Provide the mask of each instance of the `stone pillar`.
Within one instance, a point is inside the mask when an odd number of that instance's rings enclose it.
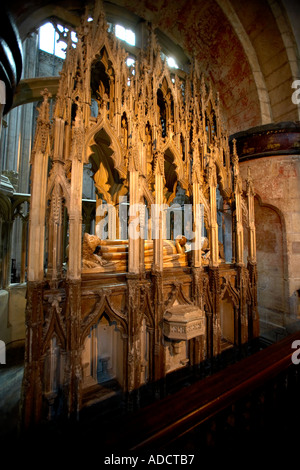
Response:
[[[78,113],[75,120],[75,126],[73,130],[71,153],[71,160],[72,164],[71,173],[70,202],[69,200],[69,244],[68,267],[68,278],[73,280],[81,278],[81,255],[82,223],[82,189],[83,167],[83,157],[84,131],[80,113]]]
[[[96,201],[96,205],[95,226],[95,233],[100,239],[104,238],[105,210],[106,204],[103,204],[103,200],[97,197]],[[86,230],[85,231],[89,233],[86,228]]]
[[[21,428],[26,429],[33,427],[40,422],[42,411],[42,365],[41,361],[42,339],[42,331],[44,319],[43,310],[43,283],[40,281],[28,281],[27,286],[27,301],[25,317],[26,332],[25,339],[25,364],[23,382],[21,396]]]
[[[1,81],[0,84],[0,139],[1,141],[2,129],[2,120],[4,109],[6,98],[5,87],[5,83]],[[0,168],[1,170],[1,165]]]
[[[34,103],[28,103],[20,107],[21,114],[20,115],[20,150],[19,167],[17,168],[18,174],[18,193],[29,193],[29,178],[30,174],[29,169],[30,168],[29,164],[32,141],[32,133],[34,110]],[[36,76],[37,55],[38,49],[38,34],[33,33],[30,37],[26,38],[23,44],[24,52],[24,62],[23,79],[30,78]]]
[[[50,152],[49,134],[50,130],[49,109],[49,104],[48,100],[51,96],[46,88],[42,93],[43,97],[43,102],[39,109],[39,115],[37,123],[37,131],[34,149],[32,153],[31,162],[32,167],[31,178],[32,182],[29,221],[29,237],[28,260],[28,281],[42,281],[44,276],[44,261],[45,227],[46,201],[47,176],[48,170],[48,159]]]
[[[63,189],[61,182],[65,178],[64,173],[63,150],[64,146],[64,120],[55,117],[54,134],[53,165],[51,171],[48,185],[53,184],[50,200],[50,212],[48,224],[48,261],[47,278],[52,279],[56,279],[61,278],[63,258],[63,221],[64,211],[63,202],[64,196]]]
[[[141,375],[141,364],[142,360],[141,355],[140,332],[141,324],[138,313],[140,305],[140,291],[139,278],[138,274],[133,274],[129,273],[127,278],[128,294],[128,333],[129,331],[128,340],[128,366],[127,370],[128,378],[128,392],[130,393],[139,388]]]
[[[155,237],[153,243],[154,252],[153,257],[153,271],[163,272],[163,219],[164,215],[162,210],[163,206],[163,198],[164,176],[164,155],[161,153],[157,153],[154,158],[155,158],[154,166],[155,184],[155,212],[152,219],[152,224],[154,224],[154,235]]]
[[[248,321],[246,299],[246,291],[249,281],[248,273],[244,266],[243,252],[244,250],[243,229],[242,216],[242,207],[241,203],[242,193],[242,181],[239,170],[239,166],[235,138],[233,141],[233,152],[232,159],[234,178],[235,211],[235,240],[236,262],[238,270],[237,273],[237,283],[240,295],[239,306],[240,341],[242,345],[248,341]]]
[[[198,149],[195,149],[193,156],[192,182],[193,186],[193,226],[194,237],[193,244],[194,244],[193,251],[193,266],[196,268],[200,268],[202,265],[201,249],[202,245],[202,235],[203,213],[200,197],[201,173],[199,154]]]
[[[237,266],[237,283],[240,296],[239,299],[239,312],[240,334],[240,339],[242,345],[248,341],[248,316],[246,300],[246,294],[247,288],[249,284],[249,274],[247,269],[241,264]]]
[[[254,204],[254,199],[255,193],[254,191],[253,180],[251,176],[251,171],[249,166],[248,169],[248,173],[246,181],[247,187],[246,193],[247,197],[248,213],[248,237],[249,241],[248,254],[248,260],[252,263],[256,263],[256,231],[255,227]]]
[[[206,312],[206,328],[207,348],[207,357],[208,359],[212,359],[213,355],[213,322],[212,324],[213,318],[213,313],[211,312]]]
[[[209,266],[209,287],[211,292],[213,308],[212,317],[210,325],[210,329],[211,341],[210,347],[213,352],[213,355],[216,356],[221,353],[221,334],[220,311],[220,294],[221,290],[220,285],[220,281],[219,266]]]
[[[82,111],[79,104],[72,133],[71,152],[70,156],[71,162],[71,181],[69,205],[69,246],[67,280],[67,296],[68,302],[66,312],[67,345],[69,370],[68,371],[68,416],[77,420],[81,404],[81,390],[82,386],[81,359],[80,337],[79,337],[81,317],[81,256],[82,234],[82,188],[83,172],[84,150],[84,130],[82,118]]]
[[[203,309],[203,274],[201,250],[202,246],[202,225],[204,221],[203,216],[203,207],[201,204],[200,191],[201,193],[201,167],[198,149],[195,148],[193,156],[192,181],[193,185],[193,234],[194,238],[193,243],[194,244],[193,251],[193,298],[194,304]],[[189,358],[192,364],[197,366],[204,360],[206,347],[206,335],[203,335],[191,340],[192,357]]]
[[[251,291],[251,304],[248,308],[250,309],[249,314],[248,322],[250,325],[249,333],[250,335],[250,339],[255,338],[259,336],[259,320],[257,306],[257,275],[256,252],[256,234],[254,210],[254,197],[255,195],[252,174],[249,166],[248,168],[246,183],[246,190],[248,210],[248,239],[249,243],[248,250],[248,263],[249,279]]]
[[[162,210],[163,200],[164,168],[164,154],[157,152],[154,157],[155,193],[155,212],[152,216],[152,230],[154,227],[155,233],[155,238],[153,241],[153,246],[154,250],[153,259],[152,275],[154,295],[155,326],[154,337],[154,380],[157,381],[165,376],[165,353],[163,343],[163,335],[161,325],[164,311],[163,310],[163,214]],[[156,392],[158,396],[160,392],[157,388]]]
[[[137,152],[131,149],[129,156],[129,218],[128,241],[128,273],[139,273],[140,261],[139,256],[140,252],[139,248],[140,240],[140,233],[138,233],[139,223],[139,216],[138,218],[140,200],[139,191],[139,165]]]
[[[236,264],[244,264],[243,256],[244,244],[243,234],[242,213],[242,207],[241,203],[242,193],[242,181],[239,170],[238,158],[236,150],[236,141],[234,138],[233,143],[233,151],[232,160],[234,176],[234,183],[235,205],[235,210],[236,214],[235,219],[236,226],[235,227],[235,236],[236,244],[235,242],[236,258]]]
[[[26,269],[26,257],[27,237],[27,233],[28,223],[27,218],[23,219],[22,220],[22,232],[21,251],[21,262],[20,279],[20,283],[24,283],[26,281],[26,277],[25,273]]]
[[[206,358],[207,354],[206,350],[207,346],[207,326],[205,323],[205,334],[197,337],[192,340],[191,341],[193,345],[193,353],[191,358],[190,356],[191,364],[198,365]],[[203,311],[203,270],[202,266],[200,267],[192,267],[193,279],[193,303],[197,306]],[[207,323],[206,317],[204,322]]]
[[[26,320],[25,366],[22,393],[22,426],[26,428],[39,422],[42,414],[42,365],[41,361],[42,341],[42,329],[44,320],[43,305],[44,261],[46,195],[48,167],[48,158],[50,154],[50,147],[49,136],[50,132],[49,105],[48,99],[51,96],[46,88],[42,93],[43,101],[39,109],[39,113],[35,143],[32,153],[31,160],[32,169],[31,174],[32,181],[29,220],[28,276],[27,291]]]
[[[18,159],[20,156],[20,147],[19,145],[20,141],[21,123],[22,107],[18,107],[11,110],[7,115],[5,119],[7,123],[7,127],[3,130],[3,141],[1,147],[3,160],[2,163],[2,171],[17,172],[18,168]]]
[[[163,317],[163,279],[161,271],[153,271],[152,274],[153,291],[154,297],[154,306],[155,318],[154,322],[155,326],[154,337],[154,379],[156,382],[165,376],[165,353],[163,343],[163,335],[162,331],[161,324]],[[156,392],[159,393],[158,389]]]
[[[252,296],[251,301],[251,306],[248,308],[252,308],[250,313],[251,317],[252,329],[252,337],[254,338],[258,337],[260,333],[259,316],[258,312],[257,293],[257,278],[258,276],[257,271],[257,267],[256,263],[253,263],[249,262],[248,265],[249,276],[249,280],[251,288],[251,292]]]
[[[117,237],[116,215],[116,208],[114,203],[112,201],[111,203],[108,207],[108,239],[113,240],[115,240]]]
[[[139,242],[140,240],[139,249],[140,253],[139,254],[139,269],[140,273],[144,273],[145,269],[144,259],[145,249],[145,235],[146,215],[146,209],[145,204],[141,203],[140,204],[140,237]]]
[[[217,184],[216,167],[212,157],[210,157],[208,172],[209,191],[210,197],[210,251],[211,255],[210,260],[210,266],[214,267],[218,266],[219,253],[218,238],[217,210],[217,206],[216,193]]]
[[[68,417],[72,419],[77,420],[79,416],[79,412],[81,408],[82,392],[82,374],[81,359],[82,349],[80,345],[81,304],[81,279],[69,279],[67,281],[67,296],[68,302],[66,312],[66,322],[67,342],[66,347],[68,352],[67,367],[67,381],[66,385]]]
[[[2,223],[2,227],[1,239],[2,237],[0,248],[2,252],[1,254],[2,260],[2,287],[5,288],[9,287],[11,280],[11,242],[12,234],[13,220],[7,220]]]

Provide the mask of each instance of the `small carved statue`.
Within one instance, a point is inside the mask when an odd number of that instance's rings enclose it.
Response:
[[[210,250],[209,241],[207,237],[205,237],[203,242],[202,249],[202,263],[204,266],[209,264],[210,260]],[[222,243],[220,241],[218,242],[219,246],[219,263],[225,263],[224,247]]]

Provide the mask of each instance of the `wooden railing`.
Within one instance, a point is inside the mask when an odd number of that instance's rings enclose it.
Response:
[[[294,340],[300,340],[300,331],[276,343],[224,368],[210,376],[197,381],[134,412],[123,411],[113,408],[107,401],[103,402],[104,407],[99,413],[99,408],[90,407],[90,413],[77,422],[50,423],[22,436],[17,446],[24,445],[23,459],[29,448],[37,448],[46,454],[48,459],[52,455],[55,460],[60,453],[77,462],[79,455],[93,462],[100,468],[106,463],[115,463],[125,465],[128,469],[141,464],[192,464],[200,469],[213,468],[214,463],[240,469],[249,466],[250,460],[254,468],[263,468],[263,460],[268,470],[283,457],[285,464],[284,468],[294,468],[299,460],[300,424],[300,365],[292,363],[292,354],[298,351],[292,348]]]
[[[300,331],[220,371],[150,405],[129,416],[127,414],[115,420],[101,432],[101,448],[108,455],[110,451],[120,455],[155,453],[167,454],[194,454],[200,456],[215,450],[246,447],[247,450],[261,446],[265,449],[269,444],[275,452],[276,446],[290,445],[293,440],[298,439],[300,426],[300,406],[300,367],[292,362],[292,355],[295,351],[292,347],[292,342],[300,338]]]

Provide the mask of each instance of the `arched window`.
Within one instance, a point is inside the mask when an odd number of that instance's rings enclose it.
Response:
[[[66,53],[66,47],[69,35],[71,35],[72,44],[75,48],[78,40],[77,36],[75,31],[71,31],[67,28],[59,24],[54,26],[51,22],[48,22],[39,28],[39,49],[54,55],[63,59],[65,59]]]
[[[126,42],[130,45],[135,46],[136,39],[135,34],[132,30],[126,28],[118,24],[116,24],[114,30],[115,28],[115,33],[116,37]]]

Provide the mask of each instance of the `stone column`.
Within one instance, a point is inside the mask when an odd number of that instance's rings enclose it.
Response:
[[[210,348],[213,352],[213,355],[216,356],[221,353],[221,333],[220,310],[220,292],[221,294],[219,267],[217,266],[209,266],[209,287],[211,292],[213,309],[211,322],[210,325],[211,343]]]
[[[48,100],[50,96],[46,88],[42,93],[43,101],[39,109],[35,142],[31,158],[32,169],[31,174],[32,185],[29,218],[28,276],[27,291],[26,321],[25,365],[22,392],[22,426],[28,427],[39,422],[42,414],[42,366],[41,362],[42,340],[42,327],[44,319],[43,305],[44,260],[46,197],[48,166],[48,158],[50,154],[50,133],[49,104]]]
[[[208,172],[209,191],[210,197],[210,254],[210,266],[217,267],[218,265],[219,254],[218,239],[217,209],[216,191],[217,185],[216,166],[211,156],[210,158]]]
[[[140,323],[138,314],[140,306],[140,288],[138,275],[129,273],[127,278],[128,298],[128,333],[129,331],[128,340],[128,361],[127,359],[128,366],[127,370],[128,378],[128,392],[130,393],[139,388],[141,375],[141,364],[142,360],[141,355],[140,332],[141,325]]]
[[[138,156],[136,150],[130,149],[129,156],[129,218],[128,241],[128,273],[139,273],[140,263],[140,252],[139,248],[140,238],[140,233],[138,233],[139,221],[138,215],[140,198],[139,193],[139,165]]]
[[[0,81],[0,139],[1,141],[2,125],[2,119],[5,105],[6,101],[6,87],[4,82],[2,81]],[[0,168],[1,170],[1,165]]]
[[[26,257],[27,237],[27,231],[28,223],[27,218],[23,219],[22,220],[22,233],[21,252],[21,262],[20,279],[20,283],[24,283],[26,279],[25,273],[26,269]]]
[[[50,206],[50,213],[48,225],[48,261],[47,278],[56,279],[60,278],[62,270],[63,256],[63,199],[64,197],[62,185],[60,183],[64,178],[64,163],[63,159],[64,137],[64,120],[55,117],[54,134],[53,165],[49,179],[49,185],[53,179],[53,189],[51,193]]]
[[[249,281],[249,277],[248,270],[241,264],[237,266],[237,283],[240,296],[239,301],[239,311],[240,333],[240,339],[242,345],[248,341],[248,316],[246,300],[246,293]]]
[[[2,223],[2,228],[1,239],[2,237],[0,248],[2,251],[2,288],[8,288],[11,282],[11,242],[12,234],[13,220],[7,220]]]
[[[232,159],[234,178],[234,182],[235,206],[236,214],[235,221],[236,225],[235,229],[236,247],[236,264],[243,264],[244,262],[243,258],[244,242],[243,235],[242,212],[241,200],[242,194],[242,181],[239,170],[238,156],[236,150],[236,141],[237,140],[233,139],[233,154]]]
[[[46,88],[42,93],[43,97],[43,102],[39,109],[39,116],[37,122],[37,131],[35,143],[31,159],[32,168],[31,177],[32,182],[29,221],[29,237],[28,260],[28,281],[42,281],[44,277],[44,261],[45,227],[46,201],[47,176],[48,170],[48,159],[50,152],[49,134],[50,130],[49,109],[49,104],[48,100],[51,96]]]
[[[82,383],[81,368],[81,352],[79,336],[81,317],[81,254],[82,232],[82,188],[83,172],[84,150],[84,130],[82,118],[82,112],[79,105],[78,107],[72,134],[71,153],[70,157],[71,161],[71,181],[69,207],[69,250],[67,280],[67,295],[68,303],[66,313],[67,347],[69,368],[68,373],[69,378],[68,385],[68,416],[77,420],[81,404],[81,387]]]
[[[155,238],[153,241],[153,249],[154,247],[152,274],[154,294],[155,327],[154,336],[154,380],[157,381],[164,377],[165,373],[165,355],[163,343],[163,336],[162,329],[160,325],[162,320],[164,311],[163,310],[163,214],[162,210],[163,200],[164,168],[164,155],[158,151],[154,157],[155,191],[155,199],[154,214],[152,214],[152,229],[154,229]],[[157,388],[156,393],[159,397],[160,392]]]
[[[21,112],[20,119],[20,155],[18,171],[18,192],[23,193],[28,193],[30,172],[29,171],[30,166],[29,165],[30,156],[32,141],[32,132],[34,112],[34,103],[28,103],[20,107]],[[38,34],[33,33],[30,37],[26,38],[23,44],[24,50],[24,55],[25,63],[24,61],[23,79],[30,78],[36,76],[37,55],[38,49]]]
[[[256,251],[256,229],[255,225],[254,204],[254,198],[255,194],[254,190],[253,179],[252,179],[250,167],[248,167],[247,177],[246,182],[247,187],[246,191],[248,206],[248,237],[249,241],[248,256],[248,263],[249,279],[251,290],[252,296],[250,310],[251,308],[250,316],[252,317],[247,321],[251,321],[252,325],[251,330],[252,335],[254,338],[259,336],[259,319],[257,305],[257,274]]]
[[[68,278],[73,280],[81,278],[81,254],[82,222],[82,189],[83,167],[83,158],[84,130],[80,114],[76,116],[72,139],[71,154],[71,160],[72,164],[71,173],[70,202],[69,200],[69,245],[68,268]]]
[[[155,158],[154,166],[155,182],[155,212],[152,219],[152,224],[155,224],[154,228],[154,232],[155,236],[153,243],[154,252],[153,257],[153,270],[161,272],[163,271],[163,214],[162,210],[163,204],[164,171],[164,155],[161,153],[157,153],[154,158]]]
[[[254,198],[255,194],[253,184],[253,180],[251,174],[250,167],[248,167],[248,176],[246,180],[247,188],[246,193],[247,197],[248,209],[248,231],[249,245],[248,258],[251,263],[256,263],[256,231],[255,227],[254,206]]]
[[[194,238],[193,245],[194,243],[193,252],[193,266],[196,268],[200,268],[202,265],[201,249],[202,245],[202,234],[203,212],[201,209],[202,207],[200,197],[201,173],[199,154],[196,149],[196,153],[194,152],[193,166],[192,173],[193,195],[193,226]]]
[[[145,269],[144,259],[144,255],[145,251],[144,252],[145,244],[145,229],[146,213],[146,209],[145,204],[141,203],[140,204],[140,241],[139,252],[140,250],[139,258],[139,262],[140,270],[139,268],[140,273],[144,273]]]
[[[203,273],[201,252],[202,242],[203,207],[201,204],[200,196],[202,179],[201,176],[201,167],[198,149],[195,149],[193,156],[192,181],[193,185],[193,237],[194,235],[193,244],[194,244],[193,251],[193,297],[194,303],[202,309],[203,309]],[[193,353],[190,360],[193,365],[198,366],[204,358],[205,354],[206,344],[205,334],[191,340],[191,342]]]
[[[206,345],[207,357],[208,359],[212,359],[213,355],[213,316],[212,312],[206,312],[206,331],[207,347]]]
[[[244,266],[244,257],[243,253],[244,247],[243,229],[242,216],[242,207],[241,203],[242,193],[242,181],[239,169],[239,163],[236,148],[236,140],[233,138],[233,151],[232,160],[234,180],[233,188],[235,197],[235,261],[238,266],[237,277],[237,283],[239,290],[240,297],[239,302],[239,308],[240,338],[241,344],[245,343],[248,339],[248,323],[246,299],[246,292],[248,280],[247,271]]]
[[[43,285],[41,282],[29,281],[27,284],[27,301],[25,317],[26,332],[25,339],[25,364],[24,373],[21,396],[21,428],[26,429],[33,427],[40,422],[42,411],[42,365],[41,361],[42,339],[43,315]]]

